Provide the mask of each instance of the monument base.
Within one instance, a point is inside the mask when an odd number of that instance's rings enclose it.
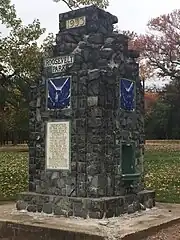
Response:
[[[147,208],[152,208],[155,204],[155,192],[148,190],[144,190],[136,194],[131,194],[124,196],[119,196],[96,198],[69,197],[63,196],[49,195],[41,194],[30,192],[25,192],[20,194],[19,199],[16,204],[17,210],[26,210],[30,212],[42,212],[48,214],[53,214],[57,216],[65,216],[67,217],[72,216],[84,218],[89,218],[87,217],[93,218],[100,219],[104,217],[106,218],[117,217],[125,213],[133,213],[140,210],[144,210]]]

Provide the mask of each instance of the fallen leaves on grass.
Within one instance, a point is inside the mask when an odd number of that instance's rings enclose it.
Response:
[[[146,187],[151,189],[155,189],[156,191],[157,200],[165,202],[173,202],[180,203],[180,151],[174,150],[175,149],[168,150],[167,148],[162,151],[162,149],[154,150],[153,151],[153,147],[150,151],[146,151],[145,156],[145,167],[147,174],[145,175],[145,179]]]
[[[169,202],[173,202],[180,203],[180,144],[164,144],[162,145],[146,145],[145,158],[145,167],[146,173],[145,179],[146,187],[150,189],[155,189],[157,198],[158,201]],[[0,198],[6,198],[12,199],[20,192],[27,190],[28,182],[28,162],[27,157],[28,153],[0,152]]]
[[[158,151],[169,152],[180,151],[180,144],[177,143],[171,144],[164,143],[166,144],[161,143],[157,144],[159,143],[149,143],[145,145],[145,149],[149,152],[149,151],[153,152],[157,151],[160,152]]]
[[[23,191],[27,190],[28,178],[28,168],[27,153],[22,153],[4,152],[0,152],[0,199],[12,199],[19,193]]]

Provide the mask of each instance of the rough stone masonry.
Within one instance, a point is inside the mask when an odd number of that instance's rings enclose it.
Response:
[[[113,31],[113,24],[118,22],[118,18],[94,6],[90,6],[65,13],[59,15],[59,32],[56,36],[56,43],[50,57],[45,59],[42,78],[37,85],[31,87],[29,126],[30,135],[29,146],[29,192],[21,193],[16,205],[18,210],[25,209],[31,212],[44,212],[48,214],[97,218],[118,216],[126,212],[131,213],[141,209],[150,208],[155,205],[155,191],[144,190],[143,173],[144,123],[143,115],[144,109],[143,89],[139,76],[138,53],[128,49],[128,37]]]

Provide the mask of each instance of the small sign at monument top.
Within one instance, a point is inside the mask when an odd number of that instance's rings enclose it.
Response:
[[[86,25],[86,18],[87,17],[84,16],[80,17],[72,19],[66,20],[66,29],[70,29],[84,26]]]
[[[68,66],[71,66],[74,62],[74,56],[70,55],[66,55],[68,56],[60,56],[55,58],[51,58],[45,59],[44,63],[44,67],[47,68],[51,68],[51,72],[54,73],[58,73],[62,72],[66,70]]]

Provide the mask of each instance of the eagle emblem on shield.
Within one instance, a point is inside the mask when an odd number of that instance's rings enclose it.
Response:
[[[64,76],[60,77],[50,78],[47,80],[47,84],[48,98],[47,105],[48,109],[66,109],[70,108],[71,87],[71,77],[69,76]]]

